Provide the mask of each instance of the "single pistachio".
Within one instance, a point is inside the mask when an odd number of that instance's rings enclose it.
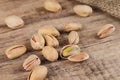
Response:
[[[44,8],[49,11],[54,12],[58,12],[56,11],[62,10],[62,8],[60,4],[55,0],[46,0],[44,3]]]
[[[58,58],[58,53],[56,49],[51,46],[45,46],[42,51],[42,53],[46,60],[47,59],[49,61],[56,61]]]
[[[111,34],[113,34],[111,33],[115,31],[115,26],[114,26],[111,24],[107,24],[105,25],[101,28],[97,34],[98,37],[100,38],[104,38],[110,35]]]
[[[79,30],[83,27],[82,26],[80,23],[71,22],[71,23],[64,24],[62,27],[62,30],[66,32],[74,31]]]
[[[85,52],[81,52],[74,54],[68,57],[68,60],[72,62],[80,62],[88,59],[89,57],[89,55]]]
[[[44,35],[44,37],[46,41],[46,45],[49,46],[55,47],[59,46],[59,42],[58,41],[54,36],[50,35]]]
[[[91,7],[87,5],[76,5],[76,7],[75,5],[73,9],[76,14],[83,17],[86,17],[91,15],[93,11]]]
[[[9,16],[5,18],[5,22],[9,28],[15,29],[18,28],[22,27],[24,25],[24,21],[22,20],[23,19],[17,16],[13,15],[11,16]]]
[[[49,26],[45,26],[40,28],[38,32],[38,34],[47,35],[60,36],[60,34],[58,30],[54,27],[50,25]]]
[[[40,65],[38,64],[41,64],[41,61],[38,56],[34,55],[30,55],[27,59],[26,58],[23,64],[23,68],[27,71],[31,70],[35,67]]]
[[[71,31],[68,36],[69,45],[70,44],[78,44],[79,42],[79,36],[77,32],[75,31]]]
[[[70,56],[77,53],[81,51],[79,46],[77,45],[68,45],[64,46],[61,50],[60,55],[61,58],[66,59]]]
[[[48,71],[47,67],[43,66],[38,66],[34,68],[31,72],[27,80],[45,80],[45,79],[47,75]]]
[[[23,45],[16,45],[9,47],[5,52],[5,53],[9,59],[14,59],[21,56],[22,55],[26,52],[26,47]]]
[[[31,45],[34,50],[39,50],[43,48],[45,44],[45,41],[42,35],[40,34],[34,34],[30,40]]]

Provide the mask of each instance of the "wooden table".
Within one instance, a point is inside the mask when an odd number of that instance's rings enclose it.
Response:
[[[34,54],[38,55],[41,59],[42,61],[42,65],[44,65],[48,67],[49,72],[47,76],[46,80],[120,80],[120,21],[99,10],[95,9],[94,8],[94,13],[89,17],[84,18],[80,17],[79,17],[72,11],[72,7],[77,4],[79,3],[71,0],[59,0],[59,1],[63,7],[63,10],[57,13],[52,13],[45,10],[44,11],[43,5],[43,1],[45,0],[0,0],[0,80],[26,80],[27,77],[29,72],[25,72],[25,71],[22,66],[23,61],[29,56],[29,55]],[[64,24],[68,22],[78,22],[82,24],[83,24],[83,29],[80,31],[78,31],[80,37],[80,41],[79,45],[83,51],[86,51],[90,56],[90,58],[86,61],[79,63],[73,63],[66,60],[61,60],[61,59],[55,62],[50,62],[45,60],[41,54],[41,51],[35,51],[31,49],[30,45],[29,40],[32,35],[37,32],[39,28],[47,24],[48,25],[53,25],[58,28],[59,26],[59,28]],[[9,60],[4,53],[5,49],[15,44],[23,44],[27,45],[28,50],[26,54],[14,60]],[[25,22],[25,26],[19,29],[12,30],[7,27],[4,22],[4,18],[8,16],[13,14],[19,16],[23,18]],[[113,23],[116,27],[116,31],[110,36],[106,38],[102,39],[98,39],[96,36],[97,31],[104,25],[108,23]],[[67,34],[69,33],[61,33],[61,36],[57,38],[60,42],[60,47],[57,48],[58,52],[62,46],[68,44],[67,39]]]

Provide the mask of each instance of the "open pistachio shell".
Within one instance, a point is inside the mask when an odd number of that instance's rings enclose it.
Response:
[[[44,47],[45,43],[45,41],[42,35],[40,34],[34,34],[30,40],[31,45],[34,50],[40,50]]]
[[[46,45],[49,46],[55,47],[59,46],[59,41],[56,39],[58,38],[56,38],[52,35],[44,35],[45,41],[46,41]]]
[[[75,31],[71,31],[68,36],[68,40],[69,44],[78,44],[79,42],[79,36],[77,32]]]
[[[88,59],[89,57],[89,55],[85,52],[80,52],[76,54],[74,54],[68,57],[68,60],[72,62],[80,62]]]
[[[80,47],[77,45],[68,45],[64,46],[61,50],[60,55],[61,58],[66,59],[70,56],[79,52],[80,52]]]

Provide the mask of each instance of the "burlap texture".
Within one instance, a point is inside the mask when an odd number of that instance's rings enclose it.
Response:
[[[98,8],[105,12],[106,12],[111,15],[115,17],[120,19],[120,0],[75,0],[81,3],[84,3]]]

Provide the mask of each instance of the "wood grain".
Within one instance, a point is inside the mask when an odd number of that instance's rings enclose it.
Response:
[[[56,13],[52,13],[45,10],[44,11],[43,4],[42,4],[44,0],[1,0],[0,3],[0,76],[1,80],[26,80],[29,73],[30,72],[25,72],[25,71],[22,66],[23,61],[29,56],[29,55],[34,54],[38,55],[41,59],[42,61],[42,65],[48,66],[49,72],[46,80],[120,80],[120,50],[119,52],[120,46],[120,30],[119,26],[120,24],[119,20],[114,18],[103,12],[95,9],[93,14],[89,17],[84,18],[76,16],[72,10],[72,7],[78,3],[74,1],[70,0],[59,0],[59,1],[63,7],[63,11]],[[41,54],[41,51],[34,51],[30,46],[29,40],[32,35],[37,32],[39,28],[47,24],[48,25],[53,25],[57,28],[60,29],[61,26],[68,22],[77,22],[83,24],[83,29],[80,31],[78,31],[80,37],[80,41],[79,45],[83,51],[85,51],[90,55],[90,59],[86,61],[79,63],[73,63],[66,60],[63,60],[59,59],[58,61],[54,62],[50,62],[45,60]],[[4,53],[5,49],[15,44],[24,44],[27,46],[28,50],[26,54],[14,60],[9,60]],[[13,15],[11,14],[17,15],[23,18],[25,22],[25,26],[19,29],[12,30],[7,27],[4,22],[4,18],[9,15]],[[116,27],[116,31],[110,36],[106,38],[102,39],[98,39],[96,35],[97,31],[104,25],[108,23],[113,23]],[[67,39],[67,37],[68,33],[62,33],[61,31],[61,36],[57,38],[60,42],[60,47],[57,48],[58,52],[64,45],[68,44]]]

